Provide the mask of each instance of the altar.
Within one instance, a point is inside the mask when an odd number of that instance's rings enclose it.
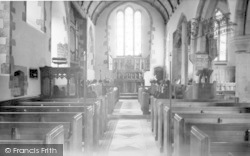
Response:
[[[126,56],[128,57],[114,58],[113,62],[114,64],[113,69],[114,77],[114,81],[117,86],[118,86],[121,93],[137,93],[138,91],[139,86],[145,85],[144,84],[144,72],[149,70],[149,58]]]

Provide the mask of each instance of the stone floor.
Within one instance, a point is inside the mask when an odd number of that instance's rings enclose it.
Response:
[[[156,143],[152,134],[149,120],[149,116],[143,115],[141,110],[140,105],[137,100],[120,100],[115,109],[113,113],[109,118],[110,119],[107,132],[105,134],[104,138],[101,142],[101,147],[97,155],[100,156],[160,156],[159,150],[156,146]]]

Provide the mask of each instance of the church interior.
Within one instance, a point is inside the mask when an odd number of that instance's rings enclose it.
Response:
[[[58,150],[46,151],[53,156],[116,156],[120,155],[143,156],[245,156],[250,155],[250,87],[250,35],[250,0],[86,0],[82,1],[0,1],[0,145],[8,144],[12,147],[21,147],[26,144],[28,149],[36,145],[43,147],[51,146]],[[1,146],[0,153],[4,156],[15,151],[7,151]]]

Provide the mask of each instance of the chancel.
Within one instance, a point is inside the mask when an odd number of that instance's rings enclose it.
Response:
[[[44,153],[62,153],[66,156],[114,156],[118,155],[145,156],[245,156],[250,155],[249,141],[250,123],[250,46],[250,5],[249,0],[100,0],[85,0],[83,1],[0,1],[0,144],[10,144],[14,146],[39,144],[45,147],[49,144],[56,144],[63,145],[61,151],[53,148],[44,148]]]

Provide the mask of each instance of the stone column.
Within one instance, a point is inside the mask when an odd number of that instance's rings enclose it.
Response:
[[[247,36],[240,36],[234,37],[234,40],[229,44],[232,44],[234,46],[234,50],[236,53],[235,57],[236,69],[235,68],[236,72],[235,76],[236,78],[236,87],[235,89],[236,93],[236,97],[239,97],[239,102],[250,102],[250,68],[249,70],[250,62],[250,48],[249,41],[250,43],[250,38],[247,34]]]
[[[189,59],[191,63],[190,67],[191,66],[189,69],[192,71],[187,71],[192,73],[192,75],[191,77],[194,79],[195,74],[194,70],[195,72],[195,68],[194,64],[195,66],[194,62],[195,63],[194,61],[196,49],[196,44],[197,46],[196,41],[197,41],[196,37],[197,37],[195,33],[196,31],[196,25],[194,25],[196,22],[196,20],[191,20],[191,31],[193,31],[193,34],[191,34],[190,41],[190,52]]]
[[[188,80],[187,81],[188,77],[188,54],[187,39],[187,22],[183,22],[182,25],[182,34],[181,38],[182,42],[182,57],[181,72],[181,83],[185,85],[186,85]]]
[[[197,52],[200,53],[205,53],[205,45],[206,45],[205,41],[205,37],[204,37],[202,32],[203,28],[202,24],[200,22],[198,30],[197,43],[196,54]]]

